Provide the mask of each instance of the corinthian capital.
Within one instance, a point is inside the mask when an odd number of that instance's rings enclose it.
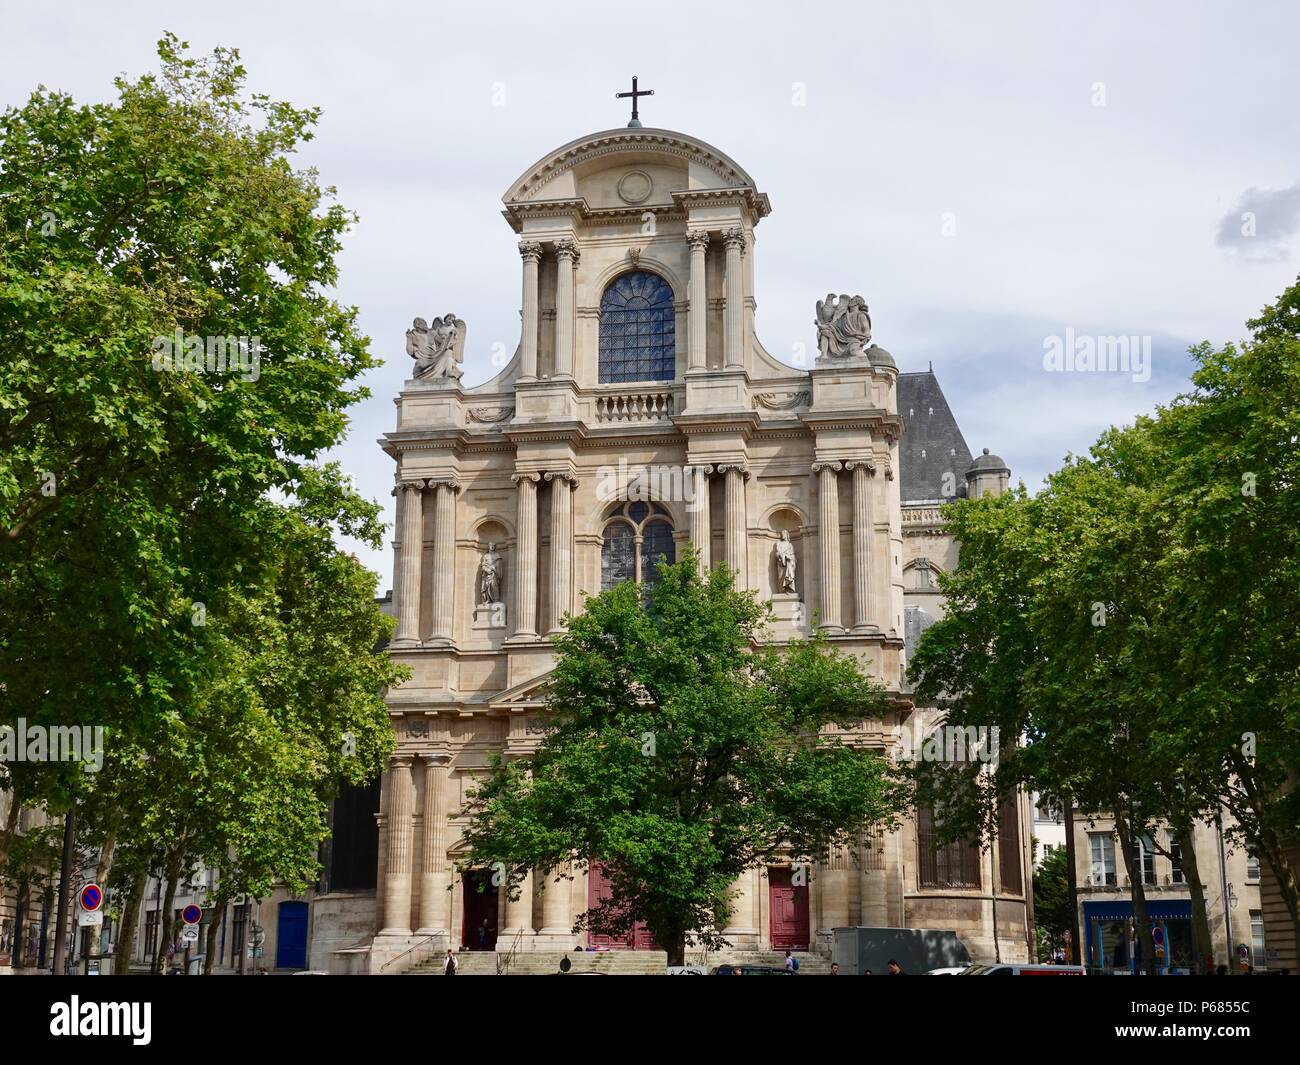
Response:
[[[565,238],[556,242],[555,248],[557,259],[562,261],[568,259],[575,264],[578,262],[580,255],[577,245],[572,239]]]
[[[729,248],[737,245],[743,253],[746,245],[746,237],[743,229],[739,227],[732,227],[723,231],[721,235],[725,246]]]
[[[532,241],[521,241],[518,246],[521,257],[526,260],[531,260],[535,262],[541,259],[543,249],[540,243]]]
[[[710,234],[705,230],[690,230],[686,236],[686,240],[689,246],[693,249],[698,249],[702,250],[706,249],[710,241]]]

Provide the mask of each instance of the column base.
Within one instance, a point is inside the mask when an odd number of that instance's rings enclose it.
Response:
[[[417,639],[405,638],[395,639],[389,644],[389,649],[394,650],[416,649],[422,646],[422,641]]]
[[[855,635],[863,635],[880,634],[880,630],[878,626],[868,623],[861,623],[853,625],[851,633]]]
[[[820,632],[832,636],[845,634],[845,630],[843,626],[837,623],[820,623],[817,627]]]
[[[389,927],[380,930],[377,934],[377,938],[390,938],[394,937],[409,938],[414,934],[410,928],[405,928]]]
[[[543,639],[537,633],[529,632],[520,632],[512,635],[503,641],[503,646],[508,646],[529,645],[537,643]]]

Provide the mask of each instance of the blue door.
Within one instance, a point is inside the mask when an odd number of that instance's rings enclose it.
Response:
[[[306,968],[308,913],[307,903],[299,901],[286,901],[279,904],[278,915],[277,947],[276,968],[300,970]]]

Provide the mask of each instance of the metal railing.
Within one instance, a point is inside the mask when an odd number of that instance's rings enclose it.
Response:
[[[524,930],[520,929],[515,935],[510,947],[503,958],[500,952],[497,952],[496,961],[496,975],[508,975],[510,967],[522,944]]]
[[[379,975],[385,974],[400,961],[412,956],[418,951],[429,948],[435,940],[445,938],[445,932],[423,936],[418,942],[400,954],[391,959],[380,967]],[[413,960],[408,967],[413,967],[420,963]]]

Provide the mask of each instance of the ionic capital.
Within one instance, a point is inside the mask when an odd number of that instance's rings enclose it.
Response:
[[[719,463],[716,467],[716,472],[721,475],[734,471],[738,472],[744,480],[749,478],[750,472],[747,464],[740,462],[733,462],[729,463]]]
[[[446,488],[454,492],[459,492],[462,488],[462,482],[454,475],[446,475],[442,476],[430,478],[425,482],[430,489]]]
[[[399,491],[418,492],[422,491],[426,485],[426,479],[408,479],[399,481],[394,491],[394,495]]]
[[[570,471],[561,470],[559,471],[550,471],[545,474],[545,480],[549,483],[557,480],[566,482],[571,489],[576,489],[579,484],[578,476]]]
[[[837,473],[845,468],[843,462],[836,460],[820,460],[813,463],[811,469],[814,474],[818,474],[825,470]]]
[[[510,475],[512,482],[517,486],[526,480],[535,484],[540,481],[541,475],[536,472],[521,472]]]
[[[858,468],[864,469],[868,475],[874,474],[876,467],[874,461],[870,459],[852,459],[844,462],[844,469],[847,471],[852,471]]]

